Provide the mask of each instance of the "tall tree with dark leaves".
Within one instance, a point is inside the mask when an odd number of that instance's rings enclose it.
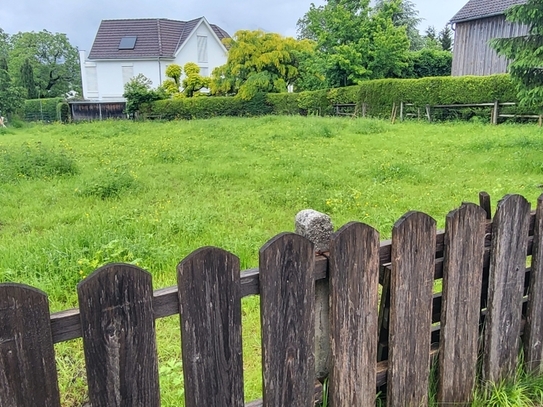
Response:
[[[524,24],[529,27],[528,34],[519,37],[495,39],[490,43],[499,53],[512,61],[509,66],[509,72],[517,86],[519,99],[522,104],[539,107],[543,106],[543,0],[529,0],[524,4],[511,7],[506,13],[507,20],[517,23]]]
[[[53,33],[44,30],[39,32],[28,32],[15,34],[11,38],[13,47],[10,53],[10,70],[17,83],[23,85],[20,75],[22,67],[28,60],[32,67],[36,83],[39,90],[40,97],[51,97],[62,96],[70,90],[81,91],[81,78],[79,62],[79,55],[77,49],[71,45],[65,34]]]
[[[452,31],[449,25],[446,25],[439,33],[438,38],[439,43],[440,42],[441,46],[444,51],[452,51],[453,41],[453,36]]]
[[[29,59],[25,59],[25,62],[21,65],[20,72],[20,79],[22,87],[26,89],[27,97],[29,99],[33,99],[38,97],[37,86],[34,77],[34,71],[32,66],[30,63]]]
[[[0,56],[0,117],[14,112],[23,105],[24,91],[22,88],[13,85],[8,69],[8,65],[7,58]]]

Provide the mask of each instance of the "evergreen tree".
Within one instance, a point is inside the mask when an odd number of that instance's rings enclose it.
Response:
[[[34,72],[29,60],[27,58],[20,69],[20,78],[22,87],[26,89],[27,97],[29,99],[34,99],[38,97],[36,85],[34,77]]]
[[[512,61],[509,66],[509,71],[517,86],[519,99],[522,104],[542,107],[543,103],[543,0],[529,0],[524,4],[513,6],[507,11],[506,16],[509,21],[527,25],[528,31],[527,35],[516,37],[495,39],[490,43],[499,53]]]
[[[453,39],[452,31],[449,25],[447,25],[439,32],[438,39],[438,40],[441,45],[443,51],[452,51]]]

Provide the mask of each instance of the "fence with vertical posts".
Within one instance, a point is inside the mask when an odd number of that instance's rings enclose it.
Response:
[[[519,195],[508,195],[498,202],[494,218],[488,219],[491,205],[488,195],[481,194],[482,207],[467,203],[447,215],[445,231],[436,231],[436,220],[420,212],[409,212],[394,225],[391,241],[380,241],[378,232],[365,224],[350,222],[332,235],[327,252],[315,251],[314,243],[299,234],[285,233],[272,238],[260,251],[259,268],[240,272],[238,257],[215,247],[200,248],[182,261],[177,268],[178,286],[153,291],[151,274],[132,265],[110,264],[97,270],[78,285],[79,308],[49,315],[47,295],[34,288],[18,284],[0,284],[0,403],[1,407],[60,406],[53,344],[82,336],[91,406],[160,406],[155,319],[180,314],[185,401],[187,407],[244,406],[243,380],[241,298],[250,295],[261,295],[263,400],[252,401],[245,406],[313,406],[319,399],[320,389],[316,381],[315,340],[315,303],[323,299],[315,293],[315,281],[327,281],[329,309],[328,401],[330,406],[374,406],[377,388],[386,384],[386,405],[399,407],[427,405],[431,360],[438,361],[438,402],[449,405],[469,405],[480,366],[484,378],[495,382],[515,375],[522,335],[528,369],[540,372],[543,355],[543,284],[542,265],[543,196],[538,200],[537,210],[531,213],[529,203]],[[442,290],[436,290],[435,280],[442,280]],[[526,267],[527,256],[531,256],[531,267]],[[476,364],[480,355],[484,363]]]

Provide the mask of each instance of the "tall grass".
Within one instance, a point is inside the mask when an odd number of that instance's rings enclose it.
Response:
[[[293,218],[299,210],[311,208],[330,214],[337,228],[351,220],[364,221],[380,230],[382,238],[388,238],[394,222],[408,210],[421,210],[435,217],[439,227],[443,227],[445,214],[464,201],[475,201],[480,190],[487,190],[495,200],[508,193],[520,193],[534,203],[543,186],[542,130],[534,126],[503,125],[495,127],[462,123],[431,124],[412,122],[392,125],[384,121],[331,118],[270,116],[252,119],[219,118],[199,121],[134,123],[126,121],[9,128],[0,135],[0,279],[33,285],[48,293],[53,311],[77,306],[75,285],[104,262],[130,262],[152,272],[155,289],[175,284],[175,268],[179,260],[203,245],[219,246],[238,255],[243,269],[256,266],[259,248],[275,234],[293,229]],[[158,321],[160,373],[164,406],[180,405],[182,398],[179,325],[176,317]],[[247,400],[257,398],[261,393],[258,299],[253,297],[243,301],[244,356]],[[86,397],[80,339],[56,346],[65,406],[80,406]]]

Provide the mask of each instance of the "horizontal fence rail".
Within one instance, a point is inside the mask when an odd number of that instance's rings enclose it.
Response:
[[[490,197],[482,192],[479,205],[465,204],[448,214],[444,231],[436,231],[434,219],[420,212],[410,212],[395,223],[390,241],[380,241],[377,230],[355,221],[339,229],[330,239],[329,250],[321,251],[304,236],[287,232],[272,238],[260,251],[259,267],[241,272],[237,256],[214,247],[201,248],[182,260],[177,269],[178,285],[153,291],[151,274],[137,267],[124,264],[109,264],[95,271],[78,285],[79,308],[50,314],[46,294],[34,288],[15,283],[0,284],[0,406],[60,406],[53,344],[82,336],[91,406],[160,406],[155,320],[179,313],[186,406],[244,406],[243,381],[241,298],[260,294],[263,367],[263,399],[246,406],[313,406],[322,389],[315,376],[323,361],[316,361],[315,344],[324,338],[330,345],[330,354],[324,362],[329,382],[328,399],[331,406],[374,406],[377,387],[385,385],[387,406],[427,406],[431,359],[439,352],[438,403],[468,405],[472,396],[478,369],[477,358],[482,357],[482,378],[498,382],[515,374],[522,331],[527,367],[539,372],[543,355],[543,278],[541,267],[543,220],[543,194],[538,201],[536,211],[530,212],[530,204],[520,195],[508,195],[498,203],[494,219],[490,219]],[[323,331],[315,329],[319,306],[329,312],[329,329]],[[324,298],[315,289],[316,280],[326,288]],[[441,289],[434,293],[436,279],[441,281]],[[527,256],[531,256],[531,266],[526,268]]]

